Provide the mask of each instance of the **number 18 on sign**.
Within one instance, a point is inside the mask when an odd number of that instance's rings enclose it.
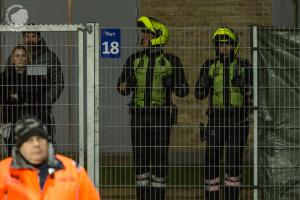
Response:
[[[120,37],[120,29],[102,29],[101,32],[101,57],[104,58],[120,58],[120,46],[121,42]]]

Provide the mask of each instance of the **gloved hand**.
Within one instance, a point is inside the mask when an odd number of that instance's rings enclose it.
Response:
[[[205,88],[209,88],[213,86],[213,79],[208,76],[204,76],[202,80],[203,84],[203,85]]]
[[[7,99],[7,100],[9,103],[10,104],[19,104],[20,99],[18,94],[16,93],[12,94],[10,94]]]
[[[231,82],[232,86],[237,87],[241,87],[243,82],[242,78],[240,77],[242,76],[234,76]]]
[[[173,87],[173,83],[171,75],[166,75],[162,77],[162,83],[163,87],[168,88],[172,88]]]
[[[137,83],[137,80],[135,76],[131,76],[127,78],[125,87],[128,88],[132,88],[136,87]]]
[[[207,131],[206,127],[204,123],[200,123],[199,127],[200,137],[200,141],[206,141],[207,137]]]

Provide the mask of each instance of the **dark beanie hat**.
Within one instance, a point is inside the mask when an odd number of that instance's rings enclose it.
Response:
[[[39,119],[34,116],[24,116],[24,117],[17,121],[15,126],[14,131],[16,146],[19,147],[32,136],[39,136],[48,140],[47,131],[43,124]]]

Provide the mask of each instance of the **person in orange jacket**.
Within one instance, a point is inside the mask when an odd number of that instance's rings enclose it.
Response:
[[[100,200],[100,195],[92,183],[84,169],[71,159],[61,155],[55,154],[52,145],[48,140],[47,130],[40,120],[33,116],[26,116],[17,121],[14,129],[16,144],[12,151],[12,156],[0,162],[0,200],[4,199],[21,200],[66,200]]]

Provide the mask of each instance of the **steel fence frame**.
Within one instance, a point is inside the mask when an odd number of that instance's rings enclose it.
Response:
[[[178,36],[181,32],[182,36],[187,37],[187,41],[189,37],[189,36],[194,37],[196,37],[195,34],[200,34],[199,38],[200,37],[204,37],[201,31],[203,31],[212,34],[212,32],[211,31],[216,27],[169,27],[169,30],[174,33],[177,30],[179,30]],[[185,45],[183,46],[178,46],[178,50],[182,50],[186,48],[192,49],[194,47],[198,49],[201,51],[201,55],[196,54],[195,57],[199,57],[202,56],[202,52],[206,51],[207,50],[208,51],[210,47],[206,46],[200,47],[202,46],[196,47],[195,46],[195,44],[186,43],[182,41],[181,43]],[[253,43],[246,47],[242,45],[242,48],[248,48],[250,49],[249,53],[253,53],[254,56],[252,57],[251,61],[251,63],[252,61],[255,69],[257,66],[257,62],[253,57],[255,57],[254,46],[255,46],[254,41],[252,41]],[[257,172],[258,171],[254,172],[254,177],[252,177],[254,182],[254,186],[245,186],[251,188],[257,188],[253,190],[255,198],[258,198],[257,183]],[[254,142],[253,146],[252,146],[254,154],[252,159],[257,161],[257,139],[255,139],[258,136],[254,136]],[[255,35],[255,34],[251,32],[256,28],[251,29],[248,27],[233,27],[239,29],[239,31],[244,31],[248,30],[247,36],[248,35]],[[176,43],[175,46],[168,46],[165,48],[169,49],[167,50],[177,48]],[[257,121],[257,119],[256,114],[257,116],[257,109],[256,111],[254,110],[254,122],[255,124],[255,117]],[[124,27],[124,35],[125,33],[126,35],[125,30],[130,30],[130,28],[135,29],[132,27]],[[99,100],[100,104],[101,104],[99,110],[101,113],[100,109],[106,106],[101,103],[101,99]],[[124,46],[125,49],[135,48],[137,47],[128,46]],[[257,92],[254,91],[254,99],[257,99]],[[135,187],[132,185],[126,185],[126,188],[130,188]],[[175,186],[171,185],[168,187],[172,188],[181,187],[179,186]],[[258,77],[254,76],[254,83],[256,80],[257,78]],[[100,132],[98,137],[101,137],[101,134],[105,134]],[[187,31],[186,36],[184,30],[187,29]],[[192,82],[190,86],[190,87],[194,87]],[[258,166],[253,166],[254,170],[256,167],[256,170]],[[198,65],[202,63],[192,63]],[[193,186],[198,188],[203,186]],[[253,127],[254,132],[257,128]],[[257,105],[257,100],[254,100],[254,101]],[[97,162],[101,165],[99,160],[95,162]],[[101,48],[100,47],[100,46],[96,48],[97,49]],[[251,49],[250,45],[254,47]],[[102,70],[100,65],[100,72]],[[249,42],[251,39],[247,38],[247,40],[249,39]],[[189,45],[193,45],[190,48]],[[257,162],[253,164],[257,165]],[[112,28],[110,27],[104,27],[107,28]],[[118,186],[120,187],[124,186],[125,187],[123,184],[122,186]],[[255,86],[253,87],[258,87],[254,84]],[[121,63],[122,65],[125,63]],[[100,155],[101,157],[101,153],[100,151]],[[100,185],[100,187],[102,186],[104,185]],[[114,187],[118,187],[117,185]],[[246,51],[245,49],[242,50]],[[111,86],[110,84],[109,89]]]
[[[79,154],[79,163],[87,168],[87,170],[91,179],[98,189],[100,188],[100,154],[100,138],[102,134],[100,124],[101,120],[101,109],[103,105],[100,97],[101,88],[103,85],[100,79],[101,68],[99,64],[100,60],[100,37],[101,23],[88,23],[85,25],[44,25],[24,26],[25,31],[58,32],[77,32],[78,36],[78,59],[79,71],[78,75],[79,85],[78,89],[79,99],[79,146],[78,150]],[[253,67],[253,107],[250,109],[253,109],[253,146],[250,148],[253,148],[253,185],[251,186],[253,190],[253,199],[258,200],[259,198],[259,181],[258,173],[259,169],[258,156],[259,147],[258,142],[258,116],[259,112],[258,97],[258,55],[257,26],[253,26],[249,31],[251,44],[251,55]],[[10,32],[10,26],[0,26],[0,32]],[[86,58],[83,57],[86,53]]]
[[[0,33],[9,32],[18,32],[22,31],[39,32],[64,32],[77,33],[78,39],[78,52],[77,50],[78,58],[78,63],[79,71],[78,75],[79,85],[78,89],[79,99],[79,112],[83,114],[86,110],[84,104],[85,100],[84,95],[84,79],[85,81],[84,72],[84,67],[85,63],[84,56],[84,32],[86,32],[87,28],[86,26],[80,24],[78,25],[53,25],[44,24],[40,25],[27,25],[14,29],[14,27],[7,25],[0,25]],[[83,115],[79,115],[79,144],[78,148],[79,156],[79,165],[85,166],[86,155],[85,152],[85,125],[85,115],[81,114]]]
[[[253,152],[254,160],[254,168],[253,185],[254,189],[253,192],[254,192],[253,196],[254,200],[258,200],[259,199],[258,182],[258,135],[258,97],[257,76],[257,69],[258,65],[257,60],[257,46],[258,48],[257,41],[257,26],[253,26],[252,29],[253,33],[252,34],[253,47],[252,50],[253,58],[252,56],[253,70],[253,104],[254,108],[253,113],[253,135],[254,139],[253,146],[254,154]]]

